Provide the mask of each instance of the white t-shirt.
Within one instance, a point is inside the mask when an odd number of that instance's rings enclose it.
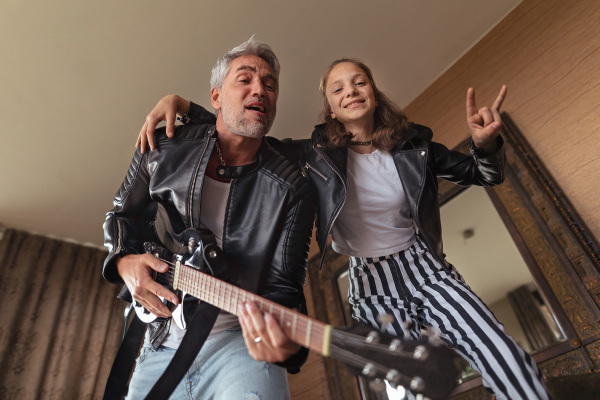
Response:
[[[203,185],[201,203],[201,219],[203,226],[211,230],[215,237],[217,244],[222,248],[223,229],[225,213],[230,189],[230,183],[220,182],[205,176]],[[227,329],[239,327],[239,322],[237,317],[224,311],[221,311],[210,333],[209,338],[214,335]],[[170,348],[177,349],[186,331],[181,329],[171,320],[169,332],[162,345]]]
[[[359,154],[349,148],[347,159],[347,190],[345,203],[332,228],[333,249],[339,253],[359,257],[375,257],[389,255],[406,249],[412,245],[416,238],[412,219],[405,195],[397,170],[390,152],[377,150],[368,154]]]

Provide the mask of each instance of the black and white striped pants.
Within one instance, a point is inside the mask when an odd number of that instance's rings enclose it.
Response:
[[[541,381],[541,375],[535,362],[504,330],[503,326],[484,303],[466,284],[452,264],[446,270],[429,252],[424,244],[418,239],[412,246],[403,252],[376,258],[350,257],[349,286],[348,295],[354,319],[382,330],[376,316],[382,314],[392,314],[395,320],[382,328],[392,335],[420,339],[421,327],[432,326],[440,330],[442,339],[462,356],[481,374],[484,386],[496,395],[497,399],[550,399]]]

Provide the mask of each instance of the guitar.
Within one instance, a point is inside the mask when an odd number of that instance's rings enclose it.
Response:
[[[246,302],[254,302],[264,312],[270,313],[276,317],[282,327],[287,327],[286,331],[291,340],[324,356],[336,359],[347,365],[353,373],[364,375],[373,381],[373,387],[385,388],[384,379],[395,387],[402,386],[422,399],[447,399],[456,385],[460,373],[457,355],[443,344],[435,334],[431,334],[427,342],[402,339],[380,333],[365,325],[357,325],[353,327],[334,327],[283,306],[214,277],[227,275],[223,253],[209,232],[188,229],[182,235],[187,245],[186,254],[172,254],[164,248],[148,242],[144,244],[145,250],[170,266],[168,272],[155,274],[155,280],[176,294],[182,300],[172,313],[174,321],[180,328],[185,329],[186,325],[182,310],[183,299],[189,295],[237,316],[238,304]],[[136,314],[144,323],[152,322],[156,316],[134,302]],[[164,303],[174,308],[172,304],[163,299]]]

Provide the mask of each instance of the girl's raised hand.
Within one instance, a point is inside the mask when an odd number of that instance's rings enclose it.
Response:
[[[475,100],[475,92],[473,88],[469,88],[467,94],[466,106],[467,116],[467,121],[471,134],[475,146],[481,149],[484,153],[491,154],[496,150],[496,139],[501,129],[501,125],[500,108],[506,96],[507,90],[506,85],[503,85],[498,96],[491,107],[487,107],[477,108]]]

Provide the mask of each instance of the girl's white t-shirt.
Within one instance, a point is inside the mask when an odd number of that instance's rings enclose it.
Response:
[[[347,178],[346,201],[332,228],[332,248],[339,253],[359,257],[376,257],[388,255],[404,250],[411,246],[416,239],[413,222],[399,175],[390,152],[377,150],[367,154],[361,154],[349,149],[347,159]]]

